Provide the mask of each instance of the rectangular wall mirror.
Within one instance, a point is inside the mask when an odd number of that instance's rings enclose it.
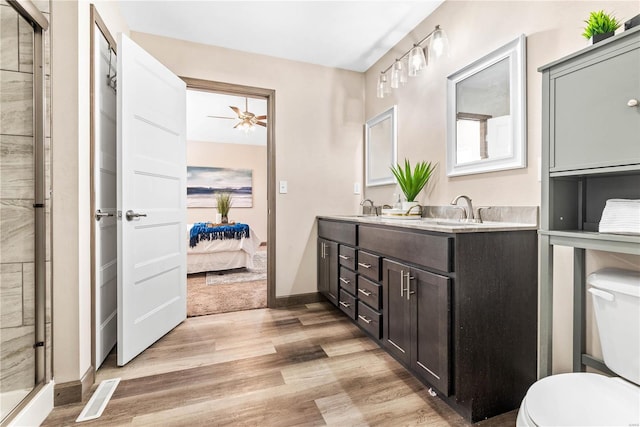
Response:
[[[472,174],[526,167],[526,37],[522,35],[511,42],[467,66],[448,77],[447,106],[447,175],[452,176]]]
[[[368,120],[365,124],[365,178],[366,186],[376,186],[390,184],[395,182],[390,166],[397,163],[397,108],[394,106]]]

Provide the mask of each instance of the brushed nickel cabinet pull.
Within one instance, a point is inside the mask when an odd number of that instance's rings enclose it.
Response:
[[[400,296],[403,297],[404,297],[404,272],[405,271],[401,270],[401,274],[400,291]]]
[[[406,290],[407,300],[410,300],[410,295],[415,293],[415,291],[412,291],[410,290],[411,280],[415,279],[414,277],[410,276],[410,272],[407,272],[406,275]]]
[[[372,293],[367,291],[363,289],[358,289],[358,293],[359,292],[363,294],[368,297],[372,295]]]
[[[348,260],[352,258],[351,257],[340,254],[339,257],[344,260]]]
[[[350,304],[348,303],[346,303],[342,301],[340,301],[339,304],[346,308],[349,308],[350,306]]]
[[[341,277],[340,278],[339,277],[340,281],[346,284],[350,284],[350,280],[345,279]]]
[[[367,319],[365,316],[359,315],[357,316],[366,323],[369,324],[371,323],[371,320]]]
[[[364,263],[360,263],[359,261],[358,265],[364,268],[369,269],[373,266],[370,264]]]

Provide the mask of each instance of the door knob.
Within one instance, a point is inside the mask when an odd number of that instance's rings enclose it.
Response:
[[[110,217],[115,215],[113,213],[101,212],[101,210],[99,208],[95,213],[95,217],[96,221],[100,221],[103,217]]]
[[[131,210],[129,210],[125,213],[127,221],[131,221],[140,217],[147,217],[147,214],[137,213]]]

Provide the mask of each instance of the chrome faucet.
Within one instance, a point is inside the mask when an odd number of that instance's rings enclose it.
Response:
[[[376,215],[376,217],[378,213],[373,201],[372,200],[367,198],[363,200],[360,204],[363,208],[363,215]],[[367,211],[365,204],[367,201],[370,205]]]
[[[407,216],[411,214],[411,211],[415,209],[416,208],[418,208],[418,213],[421,217],[422,215],[422,206],[420,205],[414,205],[407,210],[404,215]]]
[[[455,197],[451,203],[451,205],[456,205],[460,198],[466,200],[467,206],[466,213],[466,217],[465,222],[480,223],[483,221],[478,217],[477,219],[474,215],[474,212],[472,203],[472,199],[465,195],[460,195]]]

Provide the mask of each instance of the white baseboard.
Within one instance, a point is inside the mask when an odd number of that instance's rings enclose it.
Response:
[[[8,425],[8,427],[15,427],[38,426],[42,424],[53,408],[54,394],[54,381],[52,380],[41,389],[36,395],[12,421]]]

